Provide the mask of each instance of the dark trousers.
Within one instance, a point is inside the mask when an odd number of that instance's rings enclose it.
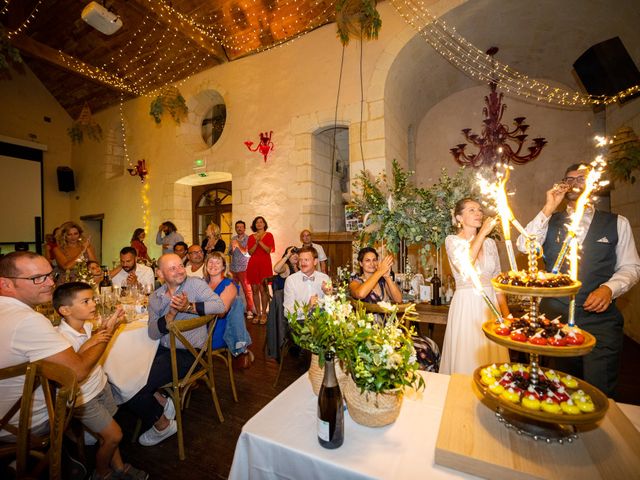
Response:
[[[576,307],[575,318],[577,326],[593,335],[596,340],[596,345],[590,353],[582,357],[562,358],[554,358],[549,361],[551,367],[561,371],[567,373],[584,380],[599,389],[609,397],[613,396],[617,385],[621,352],[623,343],[623,326],[624,320],[622,315],[613,303],[605,312],[599,313],[587,312],[580,307]],[[568,307],[554,298],[546,298],[541,304],[541,309],[550,320],[561,314],[563,323],[568,320]]]
[[[172,381],[171,360],[171,350],[160,345],[157,351],[147,380],[147,384],[133,397],[124,405],[137,415],[142,420],[142,432],[147,430],[163,415],[163,408],[154,397],[154,393],[162,386]],[[193,362],[194,358],[189,351],[182,349],[176,349],[176,356],[178,371],[178,375],[181,377],[187,373]]]

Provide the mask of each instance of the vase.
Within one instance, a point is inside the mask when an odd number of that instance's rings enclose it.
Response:
[[[308,372],[309,379],[312,387],[313,393],[318,396],[324,375],[324,368],[319,366],[319,356],[312,353],[310,366]],[[344,384],[348,375],[343,371],[341,362],[336,362],[335,367],[337,381],[342,391],[344,388]]]
[[[368,391],[360,392],[360,388],[356,385],[351,376],[347,376],[344,382],[344,387],[343,392],[346,400],[349,413],[352,419],[357,423],[365,426],[374,427],[381,427],[393,423],[397,418],[400,412],[403,396],[400,389],[388,392],[377,393]]]

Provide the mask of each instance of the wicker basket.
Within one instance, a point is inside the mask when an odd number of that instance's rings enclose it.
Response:
[[[343,391],[351,418],[357,423],[365,426],[374,427],[380,427],[393,423],[397,418],[400,412],[403,396],[401,392],[380,393],[366,392],[361,394],[359,388],[350,376],[347,376]]]
[[[319,358],[317,354],[312,354],[311,359],[310,367],[308,373],[309,378],[314,394],[317,396],[321,387],[324,375],[324,368],[320,367],[318,362]]]
[[[313,392],[317,396],[321,387],[324,375],[324,367],[321,368],[318,363],[319,359],[318,355],[312,353],[310,367],[308,373],[309,379],[311,383]],[[336,378],[342,391],[344,391],[344,386],[347,376],[341,367],[340,363],[336,363],[335,367],[336,373]]]

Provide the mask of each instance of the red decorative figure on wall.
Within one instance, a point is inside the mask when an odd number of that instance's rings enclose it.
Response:
[[[137,164],[127,169],[128,173],[132,176],[139,176],[142,182],[144,182],[145,178],[148,173],[144,159],[138,160]]]
[[[254,142],[250,141],[245,141],[244,143],[250,151],[259,151],[263,156],[265,162],[267,161],[267,157],[269,153],[275,149],[275,145],[271,140],[273,131],[268,132],[270,133],[264,132],[259,133],[260,139],[260,143],[254,148],[252,148]]]

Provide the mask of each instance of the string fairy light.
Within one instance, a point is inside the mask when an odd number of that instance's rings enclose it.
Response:
[[[612,96],[584,94],[573,90],[552,86],[531,78],[486,54],[456,32],[455,28],[448,26],[444,21],[432,14],[421,0],[391,0],[392,4],[405,21],[417,30],[434,49],[450,63],[471,77],[484,82],[498,82],[504,91],[526,98],[560,106],[573,107],[589,106],[601,104],[608,105],[640,92],[640,85],[635,85]]]
[[[33,9],[29,15],[23,22],[20,26],[13,30],[7,32],[7,37],[10,39],[16,36],[21,34],[28,29],[32,21],[37,15],[40,7],[44,0],[38,0],[36,4]],[[4,14],[8,12],[10,2],[7,0],[6,5],[3,7],[2,14]]]

